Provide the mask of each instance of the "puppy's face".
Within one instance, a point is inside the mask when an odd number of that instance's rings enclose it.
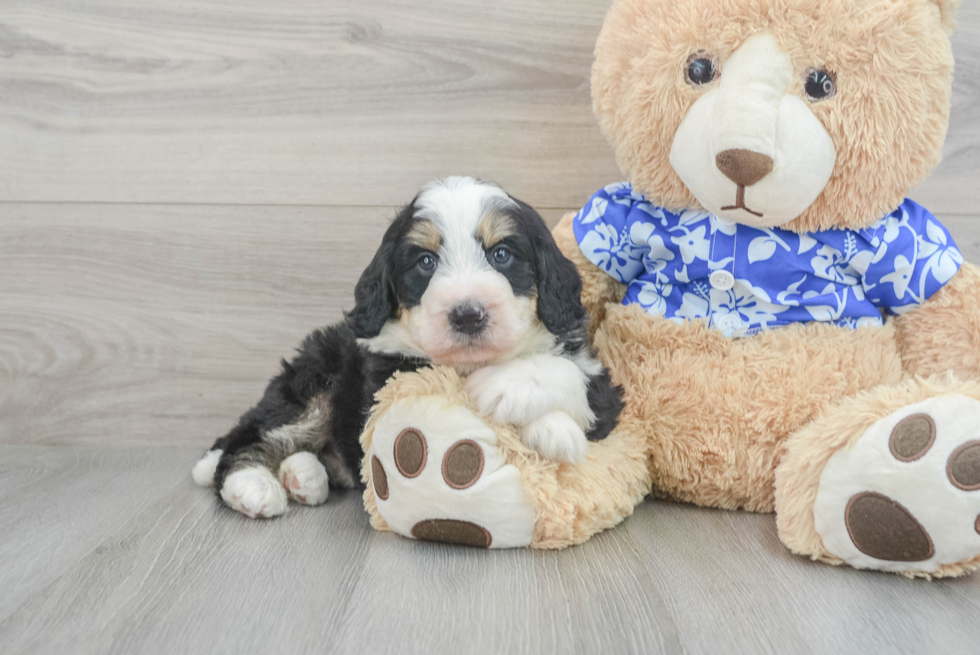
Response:
[[[560,254],[541,218],[528,206],[512,198],[495,185],[470,178],[449,178],[427,185],[391,225],[373,262],[363,275],[355,293],[357,305],[349,317],[363,344],[375,351],[422,355],[435,363],[466,368],[495,362],[528,348],[541,350],[554,342],[554,337],[577,328],[585,315],[578,297],[582,285],[573,265]]]

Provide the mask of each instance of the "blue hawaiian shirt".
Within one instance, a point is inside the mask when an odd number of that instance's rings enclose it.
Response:
[[[963,259],[948,231],[927,210],[910,200],[865,230],[837,229],[801,234],[778,228],[757,228],[730,222],[698,209],[677,214],[652,205],[627,183],[618,183],[598,191],[574,219],[574,231],[582,252],[591,262],[628,286],[623,304],[640,304],[648,313],[679,322],[699,319],[728,336],[747,336],[769,328],[803,322],[819,321],[852,328],[883,325],[882,310],[899,315],[925,302],[956,274]]]

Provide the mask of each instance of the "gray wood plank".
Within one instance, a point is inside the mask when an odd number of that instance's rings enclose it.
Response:
[[[0,91],[5,99],[0,109],[0,200],[390,205],[405,201],[422,181],[448,173],[469,173],[497,180],[530,203],[544,207],[579,206],[598,188],[622,177],[591,113],[589,78],[593,45],[609,0],[501,0],[490,4],[476,0],[352,0],[213,3],[202,0],[150,0],[136,4],[122,0],[21,0],[0,5]],[[954,46],[958,62],[953,112],[944,165],[914,194],[937,213],[975,213],[977,204],[975,185],[980,167],[980,6],[965,2]]]
[[[588,82],[592,46],[608,1],[348,0],[215,3],[207,0],[12,1],[0,7],[0,448],[0,652],[10,653],[451,652],[813,652],[973,652],[979,638],[980,576],[931,584],[810,563],[790,555],[779,543],[772,518],[647,501],[626,524],[563,552],[484,552],[422,544],[370,531],[357,493],[336,494],[321,509],[292,508],[283,519],[257,523],[232,513],[188,479],[195,458],[260,394],[265,381],[309,329],[338,319],[393,210],[429,178],[465,172],[494,179],[539,208],[577,207],[597,188],[621,177],[591,115]],[[943,218],[968,260],[980,261],[980,225],[975,184],[980,166],[980,5],[967,3],[954,42],[958,63],[950,134],[941,169],[911,195]],[[550,208],[542,214],[554,224],[563,210]]]
[[[0,548],[0,618],[8,616],[25,596],[39,591],[63,574],[94,550],[105,551],[114,547],[106,541],[111,534],[173,490],[186,484],[186,476],[175,476],[175,470],[185,471],[194,450],[113,448],[89,449],[78,447],[51,448],[32,446],[0,446]]]
[[[0,200],[34,200],[373,205],[402,203],[425,180],[455,172],[495,179],[535,204],[557,208],[584,202],[592,191],[618,177],[616,166],[591,114],[589,75],[593,45],[608,4],[606,0],[551,2],[444,0],[422,3],[401,0],[352,0],[213,3],[203,0],[95,1],[32,0],[0,6],[0,74],[4,102],[0,112]]]
[[[17,606],[0,621],[0,645],[5,653],[48,652],[97,653],[167,652],[171,653],[314,652],[319,644],[314,640],[323,626],[337,622],[365,554],[365,540],[373,537],[357,493],[339,494],[337,501],[316,509],[292,507],[282,521],[251,521],[219,505],[211,491],[194,486],[188,472],[198,452],[190,449],[172,449],[180,457],[160,462],[155,449],[143,448],[144,469],[153,467],[169,478],[164,486],[151,479],[146,485],[167,492],[118,525],[66,570],[47,575],[25,594],[12,595],[9,603]],[[128,463],[91,472],[95,482],[127,473]],[[11,549],[32,547],[37,539],[19,531],[10,533]],[[79,501],[66,494],[59,500],[47,499],[66,513]],[[23,574],[45,573],[46,562],[35,559]],[[99,508],[104,512],[135,502],[123,492],[111,507]],[[91,518],[74,517],[84,527],[93,528]]]
[[[931,583],[813,563],[791,555],[778,542],[772,517],[647,500],[628,521],[581,546],[561,551],[484,551],[415,542],[369,529],[358,493],[334,494],[322,508],[292,507],[284,517],[270,521],[252,521],[221,507],[211,493],[192,484],[188,471],[198,452],[191,448],[89,448],[0,446],[0,529],[2,533],[0,648],[4,653],[321,653],[376,652],[439,653],[721,653],[972,653],[980,633],[980,576]],[[24,494],[23,481],[48,492]]]
[[[682,645],[660,590],[644,569],[635,545],[623,531],[610,531],[580,547],[553,553],[527,550],[489,551],[462,549],[396,539],[375,540],[341,630],[332,643],[331,653],[389,652],[394,644],[406,644],[412,652],[467,653],[599,653],[678,653]]]
[[[260,395],[266,381],[312,328],[337,321],[352,304],[354,283],[376,249],[395,208],[96,205],[8,205],[0,220],[0,395],[0,443],[114,443],[204,444],[224,432]],[[561,212],[545,212],[554,221]]]
[[[931,652],[972,653],[980,636],[980,623],[967,618],[980,612],[980,576],[926,583],[893,575],[825,565],[796,557],[779,542],[773,516],[692,507],[688,505],[647,500],[620,529],[628,533],[656,588],[661,589],[687,652],[846,653],[861,654],[883,652],[918,653]]]
[[[980,174],[980,3],[968,1],[962,3],[959,12],[959,25],[953,37],[954,55],[956,59],[950,127],[943,152],[944,160],[927,180],[910,194],[933,212],[973,214],[980,201],[977,185]]]
[[[203,446],[224,432],[260,395],[266,380],[276,372],[279,359],[289,354],[311,328],[338,320],[351,303],[354,282],[370,258],[394,208],[17,204],[0,222],[0,372],[11,384],[0,385],[0,443],[69,444],[179,444]],[[942,216],[968,259],[980,262],[980,217]],[[544,212],[553,223],[562,210]]]

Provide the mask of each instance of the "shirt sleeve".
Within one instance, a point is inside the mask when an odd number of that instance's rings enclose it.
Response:
[[[632,192],[629,184],[609,186],[598,191],[573,219],[574,232],[582,252],[589,261],[622,283],[628,284],[644,271],[643,257],[651,248],[645,239],[636,238],[638,224],[652,222],[651,215],[642,208],[649,204]]]
[[[897,210],[882,220],[872,231],[871,244],[877,247],[863,280],[866,297],[879,308],[894,314],[902,314],[924,303],[952,279],[961,266],[963,259],[947,229],[927,210],[911,200],[906,200]]]

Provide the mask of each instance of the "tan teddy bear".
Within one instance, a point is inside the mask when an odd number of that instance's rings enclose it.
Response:
[[[606,440],[590,444],[586,461],[577,465],[549,462],[522,444],[513,429],[478,416],[455,372],[440,368],[399,376],[383,390],[363,436],[365,500],[375,526],[418,538],[486,546],[563,547],[620,522],[647,493],[713,507],[776,513],[780,537],[792,551],[831,563],[933,577],[960,575],[980,565],[980,300],[980,268],[964,262],[947,231],[928,211],[904,197],[938,164],[948,123],[953,63],[950,40],[957,0],[616,0],[598,39],[592,83],[595,110],[629,182],[607,186],[555,228],[556,242],[580,270],[595,348],[624,393],[626,405],[617,429]]]

